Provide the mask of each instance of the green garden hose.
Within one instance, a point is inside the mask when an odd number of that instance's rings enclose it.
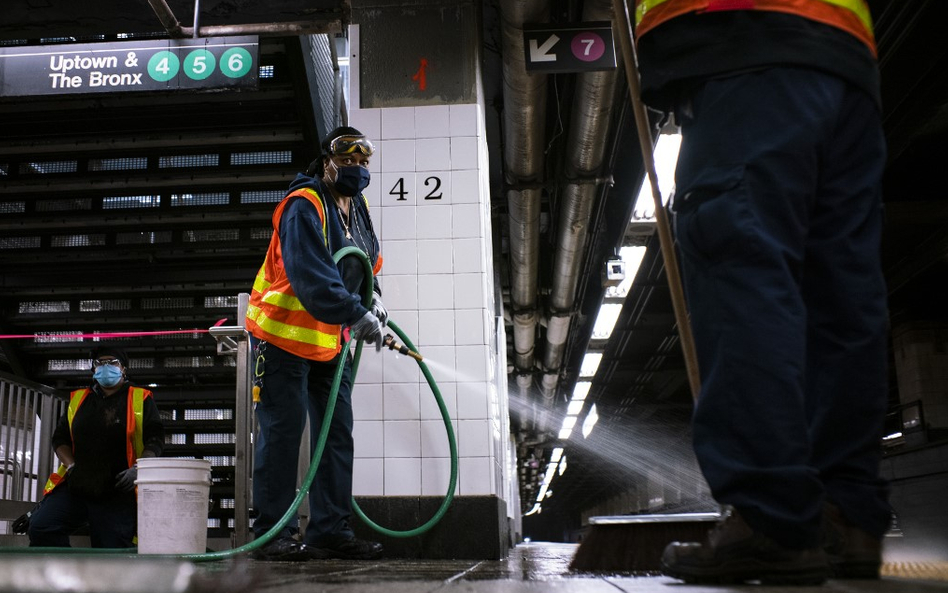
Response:
[[[120,548],[22,547],[0,547],[0,554],[43,554],[60,553],[138,557],[173,558],[199,562],[222,560],[253,551],[269,542],[294,518],[313,481],[325,447],[346,359],[344,352],[339,358],[327,404],[326,411],[308,472],[302,481],[296,497],[286,512],[276,524],[264,534],[248,543],[230,550],[193,554],[150,554],[140,556],[129,549]],[[389,537],[402,538],[412,537],[430,530],[445,514],[454,496],[458,471],[458,457],[456,440],[449,413],[434,379],[423,361],[416,359],[436,399],[446,428],[450,450],[451,470],[447,492],[437,512],[424,524],[414,529],[403,531],[392,530],[378,525],[366,516],[353,497],[351,502],[354,513],[374,530]],[[366,279],[362,302],[365,307],[371,309],[374,287],[372,268],[367,256],[358,248],[350,246],[337,251],[333,257],[336,263],[348,256],[356,256],[363,265]],[[364,341],[359,340],[356,346],[351,375],[354,383]],[[401,329],[390,320],[387,324],[413,352],[415,347]],[[349,341],[344,337],[343,350],[348,349]]]

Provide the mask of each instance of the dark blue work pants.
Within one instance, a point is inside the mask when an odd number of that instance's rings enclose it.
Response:
[[[119,492],[104,499],[91,499],[75,495],[69,490],[68,483],[62,483],[45,497],[42,503],[31,517],[28,532],[30,546],[45,547],[70,547],[69,536],[88,524],[91,546],[95,548],[132,548],[137,531],[137,509],[135,492]]]
[[[823,499],[837,503],[848,520],[880,537],[890,521],[885,482],[879,478],[880,446],[887,403],[886,338],[887,319],[886,294],[879,253],[882,218],[880,181],[887,155],[879,114],[870,96],[835,77],[804,68],[775,68],[709,81],[680,104],[678,112],[683,138],[676,176],[675,225],[703,385],[694,415],[694,443],[697,459],[717,501],[735,506],[751,526],[789,547],[815,546]]]
[[[259,429],[256,436],[253,476],[253,505],[258,514],[253,527],[256,536],[264,534],[282,518],[296,496],[300,444],[308,412],[310,423],[310,454],[315,450],[338,360],[322,363],[298,357],[268,343],[264,346],[263,383],[255,410]],[[354,536],[350,525],[354,447],[352,435],[353,417],[351,398],[351,359],[343,352],[347,358],[324,451],[309,494],[310,518],[304,537],[306,543],[319,544],[330,538]],[[298,532],[298,521],[291,521],[279,535],[288,536]]]

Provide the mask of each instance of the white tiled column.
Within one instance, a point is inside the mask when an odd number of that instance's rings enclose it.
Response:
[[[458,495],[493,495],[506,498],[507,435],[504,340],[498,340],[495,327],[486,147],[482,103],[359,110],[358,27],[350,32],[350,124],[371,137],[378,150],[371,163],[372,182],[368,192],[373,220],[381,241],[384,263],[380,278],[384,301],[394,322],[409,336],[428,363],[450,414],[459,452]],[[449,482],[450,462],[445,426],[428,384],[412,359],[386,350],[379,354],[365,347],[353,395],[356,453],[354,494],[396,496],[444,495]]]

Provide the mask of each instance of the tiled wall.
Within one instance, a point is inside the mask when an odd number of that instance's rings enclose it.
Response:
[[[379,279],[390,318],[409,336],[428,363],[453,422],[459,453],[458,495],[505,495],[507,450],[505,340],[496,336],[487,173],[487,150],[481,104],[359,109],[358,26],[350,29],[350,124],[369,136],[378,148],[370,163],[372,181],[366,193],[385,262]],[[386,350],[379,354],[365,347],[353,394],[355,453],[354,494],[395,496],[444,495],[450,480],[449,443],[440,412],[422,373],[412,359]]]

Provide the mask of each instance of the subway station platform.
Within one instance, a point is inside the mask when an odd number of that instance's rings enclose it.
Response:
[[[694,593],[760,591],[783,593],[818,591],[838,593],[925,593],[948,590],[948,563],[886,563],[881,580],[832,580],[819,587],[697,586],[659,575],[602,575],[574,573],[567,568],[577,546],[572,544],[533,543],[516,546],[506,559],[497,561],[441,560],[434,561],[401,559],[370,561],[263,562],[240,558],[225,561],[194,564],[175,560],[60,555],[50,556],[0,556],[0,589],[6,593],[54,593],[58,591],[109,593],[225,593],[263,592],[272,593],[398,593],[450,592],[479,593],[602,593],[641,592]]]

